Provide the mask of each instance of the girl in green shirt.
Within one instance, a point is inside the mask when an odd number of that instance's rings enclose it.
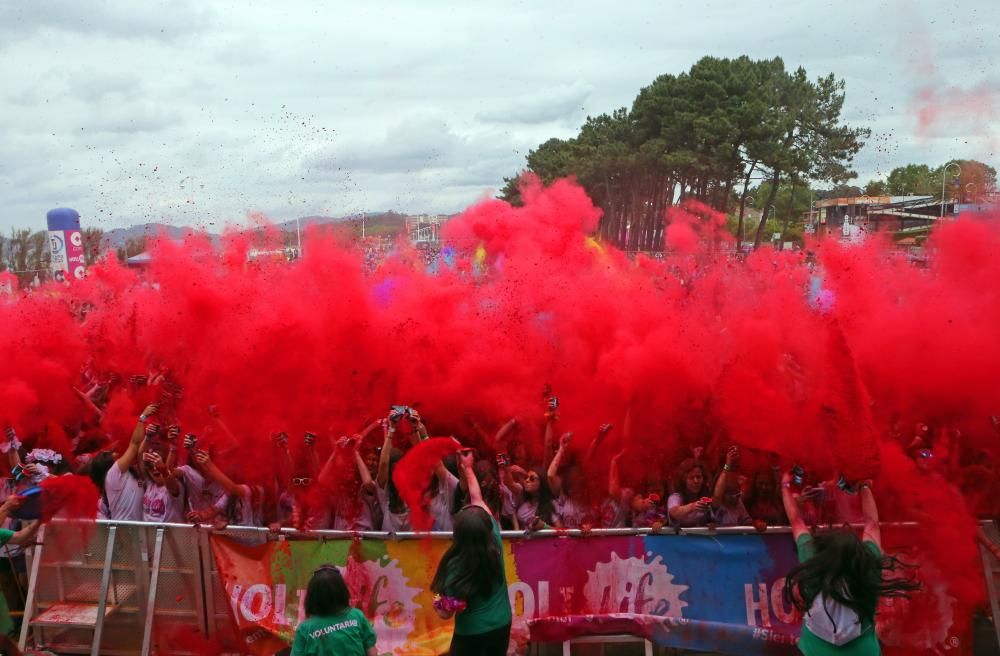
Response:
[[[350,592],[339,569],[332,565],[323,565],[315,571],[307,587],[305,605],[307,619],[297,627],[290,656],[376,656],[376,636],[368,620],[361,611],[350,606]]]
[[[916,581],[891,576],[892,571],[900,564],[896,558],[882,554],[878,513],[869,481],[863,482],[858,490],[864,517],[864,531],[861,539],[850,527],[812,536],[801,515],[797,495],[793,490],[789,472],[782,478],[782,499],[796,542],[800,564],[787,575],[784,592],[785,599],[804,615],[799,647],[800,651],[807,656],[878,656],[881,652],[875,629],[875,614],[880,597],[903,597],[920,586]]]
[[[455,618],[455,629],[449,653],[453,656],[505,656],[509,642],[512,619],[499,526],[484,502],[479,483],[473,470],[474,455],[468,450],[459,456],[462,481],[469,493],[470,502],[454,518],[453,543],[442,557],[431,585],[432,591],[436,594],[435,609],[443,619]]]

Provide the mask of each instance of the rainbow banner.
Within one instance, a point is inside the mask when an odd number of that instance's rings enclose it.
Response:
[[[729,654],[762,655],[797,654],[798,619],[782,598],[783,577],[797,562],[790,534],[543,537],[504,539],[508,591],[514,613],[512,644],[523,654],[529,641],[558,642],[586,635],[631,634],[644,637],[659,645]],[[447,653],[453,624],[441,621],[433,611],[429,585],[448,540],[286,540],[250,547],[225,536],[212,536],[212,548],[237,631],[249,654],[271,655],[289,645],[304,612],[304,595],[310,576],[319,565],[330,563],[341,566],[352,593],[352,603],[370,618],[378,638],[377,653],[401,656],[434,656]]]

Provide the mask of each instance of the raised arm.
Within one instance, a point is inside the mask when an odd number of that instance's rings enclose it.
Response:
[[[558,474],[559,469],[571,442],[573,434],[568,432],[561,436],[559,443],[559,447],[549,465],[547,472],[548,485],[553,496],[556,497],[562,493],[561,478]]]
[[[475,475],[473,467],[475,455],[473,451],[469,450],[463,450],[459,456],[459,463],[461,478],[469,494],[470,504],[481,507],[492,514],[492,512],[483,499],[479,482]]]
[[[307,453],[307,459],[310,476],[318,477],[321,469],[318,452],[315,447],[316,438],[316,434],[308,431],[304,435],[304,442]]]
[[[123,454],[116,460],[115,464],[121,472],[127,471],[131,466],[139,454],[140,447],[144,441],[145,433],[145,423],[148,419],[156,414],[158,406],[154,404],[150,404],[142,413],[133,430],[129,445]]]
[[[554,425],[558,418],[557,410],[558,406],[558,400],[554,397],[549,402],[548,410],[545,415],[545,421],[543,452],[544,462],[550,462],[554,456]]]
[[[428,439],[429,435],[420,415],[416,410],[411,408],[409,412],[408,418],[413,429],[411,432],[411,442],[414,446],[420,442]]]
[[[393,446],[392,440],[395,429],[394,425],[387,420],[383,420],[382,424],[384,436],[383,446],[380,455],[376,477],[376,482],[379,487],[384,489],[388,485],[390,459]]]
[[[198,449],[194,454],[193,459],[205,476],[219,484],[224,489],[227,494],[232,495],[240,494],[244,486],[237,484],[215,465],[207,452]]]
[[[585,456],[584,463],[591,463],[593,458],[603,441],[613,428],[612,424],[606,423],[599,427],[597,434],[588,447]]]
[[[803,535],[809,535],[809,530],[802,517],[800,508],[797,502],[797,496],[791,488],[791,476],[790,472],[785,472],[782,477],[781,482],[781,491],[783,504],[792,530],[793,538],[797,541]]]
[[[494,441],[497,450],[506,450],[507,443],[511,434],[518,427],[518,421],[516,418],[512,418],[499,428],[495,436]],[[502,445],[505,448],[501,448]]]
[[[17,438],[15,429],[8,424],[5,428],[5,440],[4,447],[5,447],[9,466],[11,470],[22,464],[20,458],[19,449],[21,445]]]
[[[620,467],[619,462],[624,453],[624,449],[612,457],[610,464],[608,489],[609,497],[615,500],[620,500],[622,493],[622,488],[620,482]]]
[[[361,438],[362,442],[367,439],[370,434],[380,427],[382,424],[381,420],[377,420],[370,423],[361,430],[359,434]]]
[[[103,411],[93,401],[89,393],[84,392],[73,386],[73,390],[84,405],[93,412],[98,419],[103,418]]]
[[[278,485],[279,492],[286,486],[290,485],[290,480],[293,468],[291,456],[288,445],[288,437],[286,433],[282,432],[277,432],[272,437],[276,458],[279,486]]]
[[[469,426],[475,434],[478,439],[478,442],[484,447],[490,444],[489,436],[472,414],[466,414],[465,419]],[[499,431],[496,438],[499,439]]]
[[[369,487],[373,482],[368,467],[361,455],[359,446],[363,438],[359,435],[355,435],[356,440],[353,451],[355,462],[360,478],[362,488]]]
[[[859,492],[861,500],[861,508],[864,519],[863,540],[869,540],[875,543],[881,551],[882,546],[881,543],[880,524],[877,506],[871,487],[871,481],[866,481],[861,484]]]
[[[721,506],[730,477],[735,476],[735,471],[738,461],[738,448],[735,446],[731,446],[727,449],[726,460],[723,469],[716,482],[713,492],[713,505],[717,507]]]

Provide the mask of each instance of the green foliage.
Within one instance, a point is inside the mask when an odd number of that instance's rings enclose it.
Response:
[[[661,75],[639,91],[631,107],[586,119],[577,136],[570,139],[551,139],[529,152],[525,169],[546,182],[573,174],[604,211],[598,233],[603,239],[626,249],[657,250],[662,244],[664,208],[677,202],[693,198],[725,212],[737,207],[752,175],[766,174],[771,185],[757,205],[782,205],[778,192],[784,181],[808,192],[808,181],[842,182],[855,176],[847,167],[868,132],[840,125],[844,83],[830,75],[811,82],[802,68],[788,73],[781,58],[756,61],[744,56],[736,59],[704,57],[686,73]],[[519,202],[517,178],[508,178],[499,196],[511,202]],[[792,217],[802,201],[797,191],[791,207],[784,211]],[[758,240],[767,225],[754,226]]]
[[[910,164],[894,168],[888,175],[886,180],[870,180],[862,193],[869,196],[882,195],[929,195],[940,199],[944,181],[946,199],[956,198],[963,202],[974,202],[986,194],[995,191],[997,186],[997,172],[995,168],[976,160],[953,159],[943,165],[933,168],[925,164]]]

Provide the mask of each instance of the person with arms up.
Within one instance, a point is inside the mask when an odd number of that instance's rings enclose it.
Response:
[[[95,456],[89,466],[89,474],[100,494],[107,510],[107,519],[139,521],[143,520],[143,492],[138,479],[131,470],[138,456],[147,432],[146,422],[158,412],[155,404],[147,407],[140,416],[131,436],[130,442],[124,453],[120,456],[110,450],[104,450]]]
[[[376,656],[376,636],[370,623],[363,613],[350,605],[350,592],[339,569],[332,565],[321,565],[313,574],[308,584],[305,599],[306,619],[297,627],[290,656]]]
[[[473,470],[474,456],[471,451],[463,451],[459,457],[460,472],[471,502],[454,517],[453,543],[441,558],[430,588],[435,594],[434,608],[442,619],[455,618],[455,627],[449,654],[453,656],[505,656],[509,645],[512,617],[499,525],[484,502],[478,481]]]
[[[875,629],[875,616],[880,597],[904,597],[920,586],[914,580],[891,576],[901,563],[894,557],[882,553],[878,513],[870,481],[863,482],[858,492],[864,516],[864,530],[861,538],[849,527],[812,536],[803,519],[793,487],[791,474],[787,472],[782,477],[782,498],[796,544],[800,562],[787,576],[784,591],[784,599],[803,614],[803,625],[798,647],[805,656],[878,656],[881,652]]]

